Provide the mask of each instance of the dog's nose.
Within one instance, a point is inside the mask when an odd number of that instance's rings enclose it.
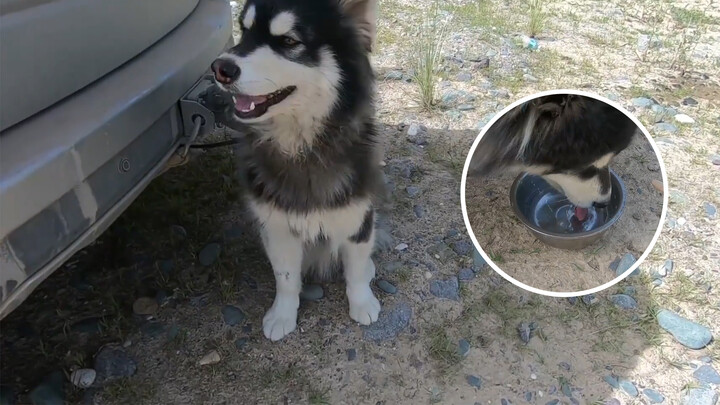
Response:
[[[229,84],[236,80],[239,75],[241,71],[239,66],[236,65],[233,61],[226,59],[218,58],[211,64],[211,68],[214,73],[215,79],[219,82],[225,84]]]

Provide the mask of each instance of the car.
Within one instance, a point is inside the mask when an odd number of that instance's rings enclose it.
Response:
[[[222,51],[233,45],[231,8],[227,0],[171,0],[98,2],[90,0],[0,0],[0,320],[20,305],[39,284],[76,252],[94,241],[133,201],[157,175],[186,158],[187,146],[198,136],[214,128],[213,113],[202,106],[200,95],[214,83],[208,74],[211,63]]]

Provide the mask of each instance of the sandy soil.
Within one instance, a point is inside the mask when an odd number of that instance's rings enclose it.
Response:
[[[625,212],[618,222],[602,239],[580,251],[562,250],[547,245],[536,239],[516,217],[510,205],[509,190],[515,175],[508,174],[486,179],[470,177],[466,183],[467,209],[473,232],[484,252],[490,256],[493,262],[512,278],[529,286],[552,292],[578,292],[594,288],[613,280],[616,275],[610,264],[625,254],[632,253],[637,259],[646,251],[660,223],[663,195],[652,186],[653,179],[662,183],[659,163],[650,143],[640,130],[631,145],[616,158],[611,167],[624,181],[628,195]]]

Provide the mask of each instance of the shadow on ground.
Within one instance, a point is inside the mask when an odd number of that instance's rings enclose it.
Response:
[[[298,329],[281,343],[270,343],[262,336],[261,319],[273,300],[274,280],[255,234],[244,219],[230,150],[213,150],[159,178],[97,242],[78,254],[46,281],[2,325],[2,392],[25,404],[39,395],[62,396],[72,403],[136,404],[263,403],[359,404],[422,403],[470,404],[475,403],[619,403],[653,385],[654,362],[664,360],[644,357],[645,349],[658,343],[659,334],[649,279],[643,275],[626,281],[597,296],[568,300],[532,295],[509,284],[481,263],[465,233],[459,202],[460,170],[477,131],[419,130],[433,135],[431,144],[418,137],[407,138],[407,127],[382,125],[387,181],[393,196],[392,223],[395,248],[377,254],[378,281],[375,288],[384,308],[381,320],[372,328],[359,327],[348,318],[343,286],[331,283],[315,290],[318,299],[302,301]],[[94,368],[99,375],[91,388],[79,389],[68,382],[72,370]],[[619,292],[633,298],[630,310],[614,305],[608,297]],[[625,381],[623,377],[639,367],[643,380]]]

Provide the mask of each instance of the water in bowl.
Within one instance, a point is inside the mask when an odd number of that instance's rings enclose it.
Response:
[[[588,209],[587,218],[583,221],[579,221],[575,214],[575,206],[562,194],[554,190],[548,190],[535,201],[532,221],[541,228],[547,231],[555,233],[567,234],[587,232],[597,228],[603,225],[607,222],[609,216],[607,208],[598,208],[592,207]]]

